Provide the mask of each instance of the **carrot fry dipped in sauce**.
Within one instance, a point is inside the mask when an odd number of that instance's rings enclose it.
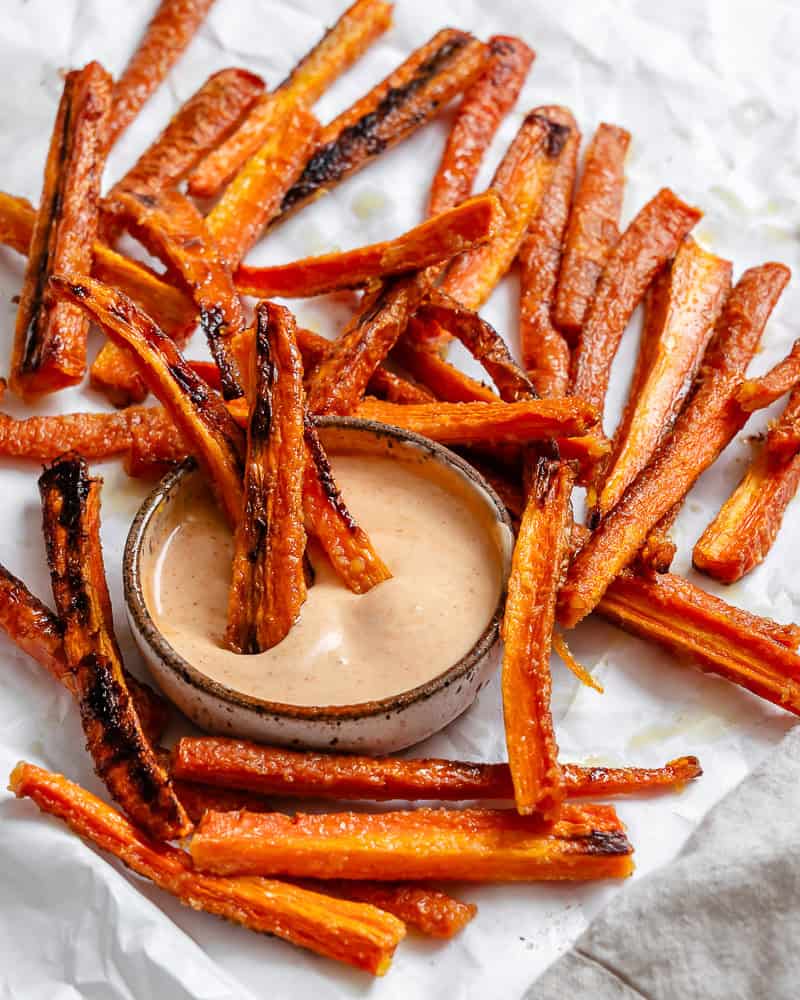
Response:
[[[374,280],[419,270],[431,264],[446,260],[491,238],[501,224],[504,213],[496,195],[490,191],[466,201],[415,227],[395,239],[351,250],[298,260],[287,264],[264,268],[241,266],[234,277],[240,293],[256,296],[292,298],[318,295],[341,289],[362,287]]]
[[[592,139],[586,154],[583,172],[575,197],[566,234],[554,310],[554,322],[571,343],[575,343],[585,320],[600,276],[620,235],[618,228],[624,193],[624,162],[630,140],[630,132],[618,126],[601,123]]]
[[[125,296],[92,279],[82,277],[78,280],[57,276],[50,280],[55,293],[77,303],[98,322],[114,342],[127,346],[134,352],[142,376],[170,414],[178,432],[185,440],[189,449],[205,469],[216,497],[233,528],[239,523],[243,505],[242,480],[244,447],[242,434],[217,394],[191,370],[173,342]]]
[[[625,412],[614,440],[608,473],[602,486],[595,510],[596,517],[602,518],[616,505],[627,487],[647,464],[658,446],[672,428],[696,374],[731,285],[731,263],[701,249],[691,238],[687,238],[678,251],[669,273],[666,307],[650,309],[643,332],[638,361]]]
[[[253,366],[254,380],[247,435],[244,483],[244,509],[235,533],[232,581],[230,590],[226,644],[236,653],[259,653],[272,647],[286,637],[307,597],[303,563],[306,541],[303,519],[302,489],[305,464],[303,366],[294,336],[294,318],[286,308],[263,302],[257,307]]]
[[[478,881],[578,880],[628,876],[632,870],[632,848],[612,807],[567,805],[558,823],[550,824],[537,817],[519,815],[510,810],[422,810],[374,814],[350,813],[307,815],[207,813],[192,841],[191,854],[198,869],[219,874],[281,874],[294,877],[394,880],[399,878]]]
[[[737,392],[737,400],[742,408],[750,412],[770,406],[781,397],[795,388],[800,382],[800,339],[794,343],[789,354],[764,375],[758,378],[745,380]]]
[[[189,178],[189,194],[198,197],[211,197],[219,193],[223,186],[268,139],[277,108],[310,107],[342,73],[348,69],[391,24],[392,5],[381,0],[356,0],[314,47],[295,67],[287,78],[274,92],[263,95],[234,132],[200,163]]]
[[[633,559],[652,528],[677,503],[681,501],[703,471],[710,466],[748,419],[736,402],[735,394],[760,340],[765,324],[790,276],[789,270],[781,264],[767,264],[745,271],[728,298],[717,325],[715,337],[706,353],[698,386],[671,433],[658,450],[654,458],[628,488],[622,498],[574,559],[560,595],[560,621],[571,628],[594,608],[611,581]]]
[[[81,70],[67,73],[46,160],[42,193],[29,244],[30,250],[17,313],[11,363],[10,388],[25,399],[77,384],[85,372],[89,321],[68,302],[50,303],[46,295],[49,276],[58,271],[89,272],[92,262],[92,247],[97,233],[99,188],[105,157],[103,138],[111,102],[111,78],[99,63],[93,61]]]
[[[406,931],[400,920],[369,905],[340,900],[274,880],[245,878],[233,879],[202,875],[193,869],[191,858],[184,850],[153,842],[111,807],[65,778],[22,761],[10,776],[10,789],[20,798],[31,798],[42,811],[62,819],[78,836],[120,859],[127,867],[193,908],[212,913],[259,932],[270,933],[320,954],[381,976],[388,970],[394,950]]]
[[[136,50],[114,87],[112,109],[107,130],[107,142],[110,147],[133,120],[151,95],[158,87],[187,47],[207,16],[214,0],[162,0],[150,21]]]
[[[427,215],[432,217],[460,203],[470,195],[483,158],[500,124],[514,105],[535,57],[535,53],[520,39],[513,36],[496,35],[487,42],[488,54],[484,70],[464,94],[456,114],[438,167],[431,186]]]
[[[86,463],[78,457],[65,457],[46,469],[40,478],[44,532],[55,602],[64,627],[63,651],[80,708],[82,724],[97,773],[128,815],[158,839],[170,839],[187,834],[192,826],[173,790],[168,774],[158,762],[145,735],[127,687],[113,626],[99,534],[101,481],[89,478]]]

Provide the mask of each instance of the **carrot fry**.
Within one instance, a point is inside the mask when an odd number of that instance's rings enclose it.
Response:
[[[236,529],[226,637],[226,646],[238,653],[260,653],[279,643],[289,633],[306,598],[303,558],[306,544],[302,492],[305,464],[303,366],[294,336],[294,319],[288,309],[262,301],[257,308],[253,368],[255,379],[247,436],[247,453],[245,463],[243,514]]]
[[[518,255],[520,267],[520,335],[522,360],[539,394],[544,397],[566,395],[570,376],[570,349],[562,334],[555,328],[551,317],[554,306],[563,242],[569,216],[581,136],[572,114],[565,108],[551,106],[540,109],[547,119],[570,129],[537,213],[530,222]]]
[[[189,178],[189,193],[197,197],[212,197],[264,143],[268,138],[276,107],[311,106],[343,72],[347,70],[391,24],[392,5],[381,0],[356,0],[317,44],[295,67],[288,77],[273,94],[263,94],[233,134],[207,155]]]
[[[772,424],[768,430],[766,441],[766,448],[770,455],[776,458],[787,459],[792,457],[800,451],[800,391],[795,390],[791,395],[787,404],[780,418]]]
[[[161,83],[187,47],[207,16],[214,0],[162,0],[147,27],[138,47],[114,87],[112,111],[107,128],[107,142],[110,147],[134,119],[144,104]]]
[[[10,247],[20,254],[25,255],[29,253],[30,244],[36,217],[36,210],[28,199],[0,192],[0,243]]]
[[[242,307],[229,272],[224,266],[202,217],[193,204],[178,191],[165,191],[157,195],[139,195],[136,191],[118,190],[113,203],[107,203],[110,212],[153,254],[177,271],[200,309],[200,324],[206,334],[212,354],[220,369],[225,398],[236,398],[242,395],[238,372],[229,348],[229,342],[244,326]]]
[[[745,380],[737,392],[737,400],[742,408],[749,412],[767,407],[792,390],[800,383],[800,339],[794,343],[789,354],[766,374],[756,379]]]
[[[453,403],[482,401],[487,402],[498,402],[499,397],[493,389],[462,372],[424,345],[417,344],[408,336],[404,336],[396,343],[392,356],[406,371],[430,390],[437,399]]]
[[[632,872],[631,847],[612,806],[568,806],[555,826],[534,817],[523,817],[509,810],[423,810],[374,814],[352,813],[309,815],[207,813],[192,841],[190,851],[197,868],[219,874],[282,874],[295,877],[395,880],[399,878],[480,881],[548,880],[561,879],[577,880],[627,876]]]
[[[677,546],[672,538],[672,528],[683,506],[682,501],[673,506],[657,523],[649,533],[636,558],[636,564],[644,573],[665,573],[669,571],[677,550]]]
[[[271,811],[272,807],[267,799],[257,795],[232,789],[213,788],[209,786],[185,781],[173,780],[173,787],[190,820],[195,824],[199,823],[206,811],[223,812],[245,810],[253,812]]]
[[[435,402],[436,397],[424,387],[415,384],[380,365],[373,374],[367,388],[379,398],[388,402],[404,405]]]
[[[221,257],[233,271],[237,268],[246,254],[257,241],[265,227],[278,214],[284,196],[298,179],[317,143],[320,126],[314,115],[303,107],[285,103],[275,106],[276,112],[271,121],[265,141],[242,166],[207,217],[206,223]]]
[[[99,534],[100,480],[90,479],[84,460],[68,456],[46,469],[38,481],[42,500],[44,533],[55,601],[64,629],[63,649],[67,666],[71,674],[89,750],[98,773],[117,802],[138,823],[159,839],[169,839],[187,834],[192,827],[171,786],[169,776],[159,764],[141,726],[126,684],[113,627]]]
[[[506,763],[487,764],[426,758],[420,759],[376,758],[294,751],[219,737],[184,737],[177,742],[171,757],[171,772],[176,779],[221,789],[234,789],[253,794],[320,799],[383,801],[453,801],[514,799],[510,768]],[[572,764],[562,765],[565,792],[569,798],[638,793],[659,788],[669,789],[698,777],[702,772],[695,757],[685,757],[657,769],[583,767]]]
[[[383,151],[397,144],[433,118],[455,97],[469,86],[485,64],[486,46],[468,33],[446,28],[416,51],[389,76],[325,127],[320,137],[320,146],[308,162],[301,177],[283,199],[280,219],[328,191],[345,178],[364,167]]]
[[[789,270],[781,264],[766,264],[745,272],[728,298],[717,325],[715,337],[706,353],[700,382],[692,398],[652,460],[628,488],[622,498],[573,561],[560,597],[560,617],[563,624],[573,626],[594,608],[610,582],[633,559],[652,528],[676,503],[680,502],[703,471],[710,466],[748,419],[735,402],[735,392],[757,347],[768,318],[789,278]]]
[[[618,126],[601,123],[592,139],[586,154],[583,171],[570,216],[565,239],[554,312],[554,323],[572,343],[576,342],[588,312],[599,278],[620,235],[618,228],[624,192],[624,163],[630,140],[630,132]]]
[[[63,646],[63,628],[61,622],[50,609],[31,593],[23,582],[0,564],[0,628],[16,645],[30,656],[73,694],[77,693],[74,677],[66,662]],[[169,706],[152,688],[136,679],[125,670],[123,674],[143,730],[150,741],[159,741],[169,719]]]
[[[288,884],[264,879],[223,879],[194,872],[189,854],[170,845],[154,843],[109,806],[69,780],[22,761],[10,776],[10,789],[18,797],[30,797],[43,812],[62,818],[75,833],[121,860],[127,867],[194,908],[227,918],[255,931],[275,934],[287,941],[381,976],[388,969],[394,949],[404,935],[404,925],[396,918],[369,905],[338,900]]]
[[[637,369],[623,420],[615,437],[607,474],[594,511],[597,518],[602,518],[617,504],[626,489],[651,459],[656,449],[672,428],[696,374],[731,285],[731,263],[701,249],[691,238],[686,238],[678,251],[670,272],[668,298],[659,329],[655,321],[645,324]]]
[[[572,653],[562,633],[552,632],[552,647],[562,661],[581,683],[603,695],[604,691],[602,686],[576,659]]]
[[[48,276],[57,271],[87,272],[91,268],[93,243],[97,233],[99,188],[104,159],[103,137],[111,101],[111,78],[99,63],[93,61],[81,70],[67,73],[46,161],[42,194],[30,241],[30,251],[17,314],[11,365],[10,387],[25,399],[78,383],[85,372],[88,322],[71,304],[46,302]]]
[[[359,594],[365,593],[374,586],[391,577],[390,572],[375,551],[366,533],[358,524],[348,510],[334,479],[324,448],[312,424],[307,422],[305,435],[308,454],[303,485],[303,498],[306,532],[317,539],[335,570],[348,588]]]
[[[364,287],[373,280],[419,270],[427,266],[450,258],[491,238],[501,223],[503,211],[499,201],[493,192],[489,191],[422,223],[395,239],[348,251],[309,258],[270,268],[240,267],[235,276],[236,286],[242,294],[267,297],[301,298],[322,294],[340,289]]]
[[[573,358],[573,393],[587,400],[602,410],[608,386],[611,366],[623,333],[635,309],[641,301],[654,277],[675,253],[684,238],[701,216],[700,211],[684,203],[668,189],[663,189],[641,209],[616,244],[597,283],[595,294],[587,313]]]
[[[782,627],[737,609],[673,574],[640,577],[626,570],[612,581],[598,605],[598,612],[627,631],[663,645],[683,658],[687,656],[702,670],[716,674],[795,714],[800,716],[800,656],[787,646],[769,637],[769,633],[796,631],[796,626]]]
[[[428,216],[432,217],[460,203],[470,195],[483,158],[501,122],[514,105],[536,55],[521,39],[513,36],[496,35],[487,42],[488,56],[484,70],[465,93],[454,118],[440,163],[431,186],[428,209]]]
[[[56,293],[78,304],[98,322],[115,343],[126,345],[135,352],[141,375],[166,408],[180,434],[186,441],[189,449],[204,467],[216,496],[232,527],[238,524],[243,506],[242,481],[242,435],[220,398],[189,367],[173,342],[125,296],[92,279],[82,277],[77,281],[55,275],[50,282]]]

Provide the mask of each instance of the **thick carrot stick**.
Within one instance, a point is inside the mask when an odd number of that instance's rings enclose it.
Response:
[[[499,398],[496,392],[486,385],[469,376],[448,362],[425,345],[418,344],[409,337],[402,337],[395,346],[392,356],[411,376],[430,390],[438,400],[455,403],[481,401],[488,402],[497,402]]]

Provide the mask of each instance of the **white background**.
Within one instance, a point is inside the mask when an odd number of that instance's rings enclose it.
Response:
[[[347,105],[441,27],[455,24],[485,37],[493,33],[518,33],[539,53],[517,109],[504,124],[478,185],[483,186],[525,111],[541,103],[564,103],[573,110],[586,137],[602,118],[632,131],[624,222],[663,184],[706,210],[696,233],[705,245],[735,260],[735,272],[767,259],[780,259],[798,270],[800,155],[796,101],[800,90],[800,13],[794,1],[673,0],[669,5],[642,0],[466,0],[441,3],[399,0],[394,28],[316,107],[323,122]],[[618,886],[457,887],[457,893],[480,904],[479,916],[460,938],[444,946],[410,935],[382,981],[186,909],[102,858],[32,806],[0,795],[0,997],[30,1000],[145,998],[346,997],[516,997],[575,938]],[[684,752],[700,755],[706,776],[683,794],[619,806],[637,850],[638,877],[671,858],[707,809],[763,757],[793,722],[793,718],[601,623],[588,622],[574,635],[573,650],[606,686],[605,696],[582,688],[556,663],[554,705],[563,757],[590,763],[656,765]],[[59,71],[97,58],[117,75],[155,4],[104,0],[3,0],[0,21],[0,188],[38,201],[43,162],[61,85]],[[339,0],[220,0],[183,60],[115,149],[105,177],[112,183],[162,127],[172,112],[211,72],[229,65],[247,65],[275,85],[344,7]],[[255,262],[280,261],[393,236],[419,221],[447,128],[443,118],[274,233],[250,257]],[[40,668],[0,637],[0,775],[5,776],[19,758],[34,760],[98,790],[71,699]],[[0,468],[0,560],[49,601],[34,466],[4,462]],[[800,510],[792,504],[769,562],[727,591],[702,583],[743,607],[788,622],[800,611]],[[119,632],[131,669],[142,671],[123,622],[119,565],[127,527],[147,488],[106,464],[103,533]],[[678,571],[688,572],[691,545],[743,471],[750,450],[744,434],[698,483],[678,523]],[[498,690],[495,682],[465,716],[418,752],[485,760],[504,757]],[[796,278],[772,320],[753,371],[762,371],[786,352],[797,329],[800,295]],[[0,348],[8,358],[23,261],[0,249]],[[347,298],[297,304],[298,321],[332,335],[350,312]],[[484,312],[516,344],[516,285],[512,276],[498,291]],[[636,348],[635,323],[616,364],[605,428],[613,429]],[[38,412],[105,408],[101,397],[76,389],[42,403]],[[746,434],[763,430],[767,415],[754,417]]]

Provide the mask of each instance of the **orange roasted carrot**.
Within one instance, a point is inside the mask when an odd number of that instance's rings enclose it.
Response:
[[[501,122],[514,105],[536,54],[520,39],[513,36],[496,35],[487,42],[488,54],[484,70],[465,93],[457,111],[438,167],[431,186],[427,215],[432,217],[458,204],[470,195],[483,158]]]
[[[207,813],[192,841],[191,854],[198,869],[221,874],[280,874],[295,877],[395,880],[399,878],[478,881],[550,880],[561,879],[577,880],[628,876],[632,870],[632,849],[612,806],[566,806],[562,818],[553,826],[536,817],[521,816],[509,810],[424,810],[372,814],[350,813],[307,815]]]
[[[56,606],[64,627],[63,650],[80,709],[82,724],[96,769],[116,801],[138,823],[159,839],[169,839],[187,834],[192,826],[173,790],[167,773],[160,765],[144,733],[126,683],[112,621],[99,534],[100,481],[89,478],[86,463],[80,458],[67,456],[46,469],[39,481],[43,514],[43,526]]]
[[[588,670],[580,664],[571,651],[563,634],[555,631],[552,634],[552,649],[564,664],[582,684],[595,690],[600,694],[604,694],[604,689]]]
[[[554,323],[572,343],[576,342],[587,315],[599,278],[620,235],[618,227],[624,194],[624,162],[630,140],[630,132],[618,126],[601,122],[586,153],[583,172],[576,194],[566,234],[554,310]]]
[[[256,931],[274,934],[295,944],[380,976],[388,969],[393,952],[404,935],[404,925],[396,918],[369,905],[335,899],[292,885],[265,879],[229,879],[203,875],[194,870],[189,854],[177,848],[153,842],[112,808],[68,779],[21,761],[10,776],[10,790],[18,797],[30,797],[43,812],[59,817],[78,835],[121,860],[127,867],[193,908],[215,914]]]
[[[551,106],[540,109],[548,119],[570,129],[537,212],[530,222],[518,254],[520,269],[520,344],[523,363],[540,395],[544,397],[565,395],[569,386],[570,372],[570,349],[561,332],[555,328],[552,319],[563,241],[569,215],[581,136],[572,114],[565,108]]]
[[[235,532],[232,578],[229,600],[226,645],[237,653],[260,653],[279,643],[289,633],[307,596],[303,562],[306,543],[302,492],[306,454],[304,439],[305,402],[303,388],[303,366],[294,335],[295,320],[288,309],[263,301],[256,309],[254,357],[251,361],[254,379],[248,426],[244,481],[244,508]]]
[[[511,771],[506,763],[486,764],[430,758],[415,759],[383,758],[295,751],[218,737],[184,737],[177,742],[171,757],[171,772],[176,779],[224,789],[233,789],[263,795],[349,800],[388,801],[392,800],[425,801],[505,800],[513,798]],[[632,794],[682,785],[702,774],[696,757],[684,757],[655,769],[584,767],[572,764],[562,764],[565,792],[569,798],[602,795]]]
[[[362,287],[374,280],[422,269],[428,265],[446,260],[491,238],[501,223],[503,211],[496,194],[490,191],[466,201],[415,227],[395,239],[351,250],[314,257],[266,268],[241,266],[235,276],[236,285],[241,293],[255,296],[292,298],[313,296],[341,289]]]
[[[244,449],[242,435],[219,396],[188,366],[174,343],[125,296],[90,278],[71,279],[57,276],[50,280],[55,293],[77,303],[98,322],[115,343],[127,346],[135,353],[142,376],[167,410],[188,447],[205,469],[218,501],[233,528],[238,524],[242,509],[242,457]]]
[[[150,21],[136,50],[114,87],[112,111],[107,128],[107,142],[110,147],[133,120],[151,95],[161,83],[186,48],[205,19],[215,0],[161,0],[158,9]]]
[[[439,890],[426,885],[406,882],[393,883],[327,879],[314,882],[308,881],[308,887],[346,899],[369,904],[389,913],[428,936],[440,939],[450,939],[460,932],[476,916],[477,908],[474,904],[466,904]]]
[[[482,69],[486,58],[486,47],[469,33],[445,28],[414,53],[389,76],[325,127],[320,137],[320,146],[309,160],[300,178],[283,199],[280,219],[331,189],[346,177],[361,169],[386,149],[395,145],[437,115],[455,97],[466,89]]]
[[[649,321],[645,326],[640,347],[640,358],[625,413],[615,438],[608,471],[597,501],[595,515],[601,519],[616,505],[627,487],[647,464],[658,446],[671,430],[693,381],[731,286],[731,263],[703,250],[689,237],[682,244],[671,267],[666,306],[660,328]]]
[[[393,350],[392,357],[411,375],[430,390],[437,399],[452,403],[481,401],[488,402],[497,402],[499,398],[494,390],[458,369],[426,346],[415,343],[411,338],[406,336],[400,339]]]
[[[645,572],[665,573],[669,571],[677,550],[677,546],[672,537],[672,530],[683,505],[682,501],[673,506],[657,523],[650,532],[636,557],[636,564],[638,568]]]
[[[742,408],[749,412],[770,406],[782,396],[794,389],[800,382],[800,340],[796,340],[788,355],[774,366],[768,373],[755,379],[744,380],[737,393],[737,399]]]
[[[745,271],[729,297],[717,324],[716,335],[706,354],[698,387],[675,425],[674,430],[657,451],[651,463],[637,476],[617,505],[573,560],[560,599],[560,620],[571,627],[592,610],[613,578],[633,559],[652,528],[676,503],[680,502],[703,471],[710,466],[748,419],[735,401],[735,393],[760,340],[766,322],[791,274],[782,264],[767,264]]]
[[[298,179],[310,155],[316,147],[320,124],[311,112],[302,107],[289,104],[277,108],[264,142],[242,166],[207,217],[206,224],[222,258],[233,271],[237,268],[251,247],[256,243],[265,227],[278,214],[284,196]]]
[[[700,217],[700,212],[682,201],[668,189],[662,189],[637,214],[612,250],[597,284],[594,297],[586,315],[573,359],[573,393],[589,401],[599,409],[603,409],[612,363],[624,331],[635,309],[643,298],[652,280],[678,249],[682,241]]]
[[[782,415],[769,427],[766,440],[766,448],[771,456],[785,460],[800,452],[800,391],[794,390],[791,395]]]
[[[130,448],[132,437],[142,423],[152,420],[161,425],[164,411],[153,409],[136,407],[112,413],[75,413],[17,419],[0,412],[0,455],[13,458],[22,458],[40,462],[49,461],[68,451],[76,451],[89,460],[103,459],[123,454]]]
[[[392,5],[381,0],[356,0],[324,35],[320,41],[295,67],[287,78],[274,92],[261,97],[238,128],[202,161],[189,178],[189,193],[197,197],[215,196],[223,186],[268,138],[276,107],[311,106],[335,80],[364,53],[371,43],[391,25]]]
[[[191,821],[196,824],[200,822],[206,811],[236,811],[245,809],[252,812],[270,811],[272,807],[268,800],[261,796],[232,789],[215,788],[205,785],[173,779],[173,786],[179,799]]]
[[[10,387],[26,399],[78,383],[85,373],[88,326],[86,318],[69,303],[49,303],[46,297],[48,278],[57,271],[89,272],[92,261],[92,247],[97,233],[99,188],[104,161],[103,135],[111,102],[111,78],[99,63],[93,61],[81,70],[67,73],[46,161],[42,194],[30,241],[30,251],[17,314],[11,364]]]
[[[29,251],[31,239],[36,218],[36,210],[28,199],[0,192],[0,243],[10,247],[20,254],[27,255]]]

